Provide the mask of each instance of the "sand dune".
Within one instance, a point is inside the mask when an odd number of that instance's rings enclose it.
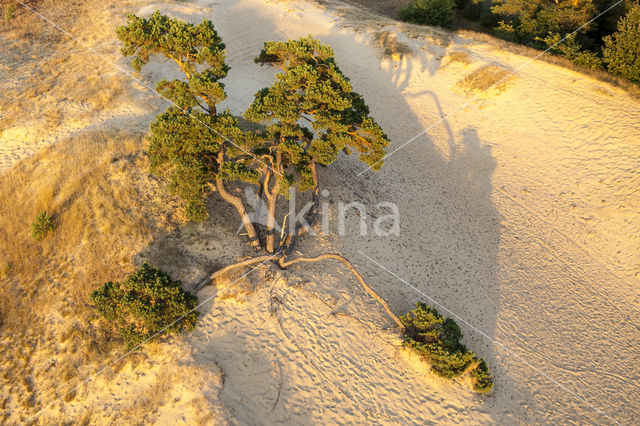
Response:
[[[358,215],[349,216],[346,236],[338,236],[336,227],[318,240],[306,240],[299,250],[310,254],[338,251],[349,257],[398,314],[425,298],[407,286],[399,277],[465,320],[465,342],[488,361],[497,381],[492,395],[476,397],[462,386],[440,382],[399,350],[399,342],[383,312],[337,267],[303,267],[275,277],[256,272],[248,279],[241,300],[217,297],[203,308],[203,320],[186,342],[184,364],[225,380],[206,391],[210,405],[218,407],[215,422],[249,424],[290,423],[375,423],[392,424],[637,423],[640,419],[640,371],[638,353],[640,341],[640,105],[621,90],[569,70],[541,62],[529,63],[500,87],[481,94],[469,81],[482,86],[482,68],[492,66],[512,72],[530,60],[480,42],[437,30],[401,24],[337,2],[223,0],[211,2],[140,4],[137,14],[149,14],[156,9],[193,22],[210,17],[226,43],[231,71],[225,82],[229,97],[223,105],[236,114],[244,111],[257,90],[271,83],[272,73],[252,62],[265,40],[295,38],[311,34],[334,47],[337,60],[393,142],[383,171],[362,173],[363,165],[348,157],[322,173],[333,212],[338,202],[360,201],[375,213],[377,203],[391,201],[401,208],[401,235],[384,237],[357,235]],[[96,410],[105,409],[116,393],[126,394],[140,384],[130,380],[104,394],[99,381],[86,387],[87,400]],[[195,235],[184,250],[201,264],[220,260],[217,254],[198,245],[207,239]],[[156,418],[157,423],[189,423],[193,417],[179,415],[184,406],[169,403]],[[4,132],[0,152],[3,168],[16,160],[16,137]],[[222,246],[234,244],[223,225],[210,230]],[[146,127],[155,108],[128,118]],[[140,106],[149,94],[133,87],[129,96]],[[166,75],[165,66],[156,66],[144,78]],[[217,292],[209,287],[198,294],[201,301]],[[427,128],[425,134],[402,146]]]

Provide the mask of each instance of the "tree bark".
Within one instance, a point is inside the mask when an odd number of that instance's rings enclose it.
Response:
[[[294,232],[287,235],[281,243],[284,248],[284,254],[289,253],[293,248],[298,237],[303,235],[308,232],[309,228],[313,227],[317,219],[318,215],[320,199],[319,183],[317,175],[317,167],[315,161],[312,159],[311,168],[315,184],[312,197],[312,206],[308,213],[305,217],[305,221],[308,225],[308,227],[304,226],[299,227],[295,224]]]
[[[215,280],[222,275],[232,270],[251,265],[258,263],[266,262],[273,259],[276,259],[277,255],[264,255],[235,263],[222,268],[214,273],[208,278],[204,280],[196,287],[196,291],[198,291],[207,285],[211,284]]]
[[[224,185],[224,181],[220,178],[216,178],[216,188],[223,199],[233,205],[240,215],[248,235],[250,245],[256,248],[260,248],[260,241],[252,221],[248,214],[241,198],[233,195],[227,191]]]
[[[224,185],[224,181],[219,175],[216,179],[216,187],[221,197],[226,201],[235,207],[241,217],[246,231],[248,235],[250,245],[256,248],[260,248],[260,241],[252,221],[247,212],[246,208],[242,199],[228,192]],[[225,161],[224,152],[224,148],[222,148],[218,154],[218,164],[219,168],[222,168]]]
[[[265,180],[265,193],[268,202],[267,207],[268,207],[266,229],[266,249],[268,253],[273,253],[275,250],[275,219],[277,204],[282,176],[272,174],[271,177],[275,178],[275,182],[271,189],[269,189],[269,182]],[[277,151],[276,158],[275,171],[279,170],[282,162],[282,153]]]

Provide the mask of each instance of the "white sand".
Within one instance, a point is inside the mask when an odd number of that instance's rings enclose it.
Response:
[[[295,268],[276,280],[255,280],[259,288],[241,304],[218,300],[205,308],[202,322],[188,341],[193,347],[193,364],[215,375],[224,372],[224,387],[219,396],[228,420],[242,423],[490,423],[636,423],[640,421],[640,299],[640,104],[622,91],[569,70],[537,61],[525,67],[502,93],[492,92],[451,116],[389,158],[382,172],[357,176],[364,167],[354,159],[345,159],[322,173],[331,202],[360,201],[375,215],[378,202],[393,201],[402,209],[400,237],[357,236],[357,215],[350,216],[348,236],[332,235],[306,241],[300,249],[309,254],[339,250],[349,257],[398,314],[425,299],[360,254],[371,257],[491,337],[491,341],[464,324],[465,342],[487,360],[497,380],[494,392],[488,397],[475,397],[465,387],[438,381],[399,354],[390,325],[379,308],[358,289],[339,265]],[[158,9],[195,22],[210,17],[225,41],[232,70],[226,82],[229,98],[224,104],[237,114],[247,108],[255,91],[271,83],[272,72],[252,63],[264,40],[294,38],[311,34],[332,45],[338,61],[391,139],[393,150],[471,98],[455,86],[467,75],[490,62],[513,70],[531,59],[492,49],[485,44],[439,32],[404,26],[345,7],[336,12],[311,3],[221,0],[212,5],[153,4],[140,9],[141,15]],[[411,55],[386,59],[371,41],[378,30],[390,31],[411,48]],[[448,64],[447,53],[462,49],[474,59],[470,65]],[[158,422],[171,424],[176,419],[166,414]],[[201,301],[215,290],[206,288],[200,295]]]

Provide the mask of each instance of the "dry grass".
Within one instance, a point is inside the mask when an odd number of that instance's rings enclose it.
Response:
[[[181,373],[164,370],[159,373],[152,384],[141,391],[132,399],[131,403],[123,408],[120,413],[121,420],[128,418],[135,422],[141,422],[148,423],[157,416],[157,410],[167,402],[174,384],[180,383],[182,377],[176,377]]]
[[[0,79],[0,91],[4,94],[0,99],[0,132],[15,126],[34,125],[43,130],[51,130],[66,122],[72,123],[89,117],[93,114],[115,107],[127,80],[104,61],[99,60],[88,50],[12,0],[0,0],[1,21],[0,30],[0,74],[6,70],[10,78]],[[91,46],[96,46],[103,54],[118,48],[112,31],[116,24],[104,9],[104,5],[93,0],[64,2],[64,7],[54,0],[40,0],[31,2],[35,9],[66,30],[82,39]],[[13,3],[18,5],[13,19],[6,21],[3,12]],[[87,21],[94,23],[90,37],[84,36]]]
[[[153,235],[176,221],[172,199],[161,186],[146,174],[147,158],[141,151],[142,137],[109,132],[89,132],[47,148],[37,155],[18,164],[0,177],[0,262],[11,266],[0,269],[0,304],[2,368],[6,373],[0,380],[0,401],[7,397],[8,412],[26,415],[73,386],[76,380],[104,360],[105,356],[123,346],[97,320],[93,311],[87,304],[89,293],[105,281],[123,278],[135,268],[131,259],[151,241]],[[40,209],[46,209],[56,222],[56,230],[39,243],[31,235],[31,222]],[[77,396],[69,394],[64,398],[70,401]],[[61,377],[69,379],[61,387]],[[50,364],[51,359],[59,360],[55,365]]]
[[[603,70],[593,69],[578,65],[574,63],[565,57],[546,53],[538,58],[538,60],[573,70],[579,72],[597,80],[608,83],[623,89],[636,98],[640,98],[640,86],[626,80],[617,77]],[[532,58],[540,55],[541,51],[527,46],[517,44],[500,39],[484,33],[466,30],[460,30],[455,32],[460,35],[477,41],[484,42],[495,48],[499,49],[503,51]]]
[[[143,134],[132,135],[115,130],[93,130],[96,118],[103,118],[127,96],[133,92],[131,82],[71,40],[24,9],[18,7],[9,24],[3,20],[5,8],[13,0],[0,0],[0,78],[0,102],[0,132],[14,126],[31,130],[30,137],[52,140],[54,132],[73,130],[73,135],[14,165],[0,174],[0,363],[0,424],[19,424],[47,404],[59,398],[63,399],[36,420],[42,424],[58,424],[68,419],[73,411],[76,424],[105,423],[99,412],[104,401],[95,401],[97,389],[84,386],[65,394],[123,351],[123,345],[96,315],[88,300],[90,292],[107,281],[123,279],[136,268],[137,256],[149,246],[153,239],[173,230],[183,219],[179,202],[166,191],[165,185],[148,176],[148,159],[142,150]],[[32,0],[31,4],[52,20],[102,53],[117,56],[118,44],[112,30],[123,18],[122,4],[92,0],[71,0],[63,3],[53,0]],[[130,400],[112,412],[126,414],[127,423],[138,423],[145,418],[153,420],[153,412],[168,401],[171,386],[180,386],[177,378],[159,375],[153,385],[136,399]],[[122,376],[133,377],[151,371],[152,361],[141,352],[127,357],[109,368],[100,379],[117,390]],[[39,242],[32,237],[31,226],[37,213],[43,208],[51,215],[56,225],[55,231]],[[165,353],[166,370],[174,370],[173,358]]]
[[[455,51],[447,54],[444,58],[446,61],[442,67],[445,68],[453,64],[461,64],[462,66],[466,66],[473,63],[473,59],[469,53],[462,51]]]
[[[458,86],[468,93],[473,93],[484,92],[490,89],[494,90],[500,93],[506,89],[515,77],[510,75],[512,71],[506,68],[499,66],[490,64],[482,67],[468,75],[458,83]]]
[[[394,60],[398,60],[405,56],[410,56],[412,52],[411,48],[405,43],[398,40],[395,32],[383,30],[384,31],[379,31],[373,34],[373,40],[374,44],[381,52],[383,56],[393,58]]]

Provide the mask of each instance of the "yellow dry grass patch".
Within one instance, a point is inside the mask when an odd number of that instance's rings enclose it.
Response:
[[[455,51],[450,53],[445,57],[447,61],[446,66],[456,63],[464,65],[468,65],[472,63],[473,59],[469,53],[462,51]]]
[[[0,132],[14,126],[35,125],[42,130],[50,130],[66,122],[71,123],[88,118],[97,113],[114,107],[126,84],[127,78],[120,74],[106,61],[98,60],[94,54],[17,3],[10,1],[1,1],[0,11],[5,11],[12,3],[16,6],[14,17],[8,21],[0,15],[0,72],[7,71],[10,77],[0,80],[0,91],[3,95],[0,99]],[[55,0],[35,0],[28,3],[53,22],[90,46],[94,46],[103,53],[117,50],[113,30],[116,24],[109,21],[114,18],[104,11],[104,7],[93,0],[78,2],[66,2],[62,8]],[[94,22],[89,39],[81,33],[87,31],[86,21]]]
[[[71,388],[74,383],[122,345],[98,322],[88,300],[90,292],[106,281],[121,279],[135,268],[131,261],[138,252],[148,245],[154,234],[174,223],[175,203],[160,184],[147,175],[147,158],[142,152],[142,137],[112,132],[88,132],[46,148],[37,155],[21,162],[0,176],[0,350],[3,354],[0,381],[0,406],[6,407],[0,415],[0,422],[22,419]],[[53,217],[57,229],[39,243],[31,235],[31,225],[37,213],[43,208]],[[64,400],[72,401],[76,394],[68,394]]]
[[[490,64],[480,68],[468,75],[456,85],[468,94],[481,93],[491,90],[501,94],[514,80],[514,76],[510,75],[512,71],[504,67],[492,64]]]

